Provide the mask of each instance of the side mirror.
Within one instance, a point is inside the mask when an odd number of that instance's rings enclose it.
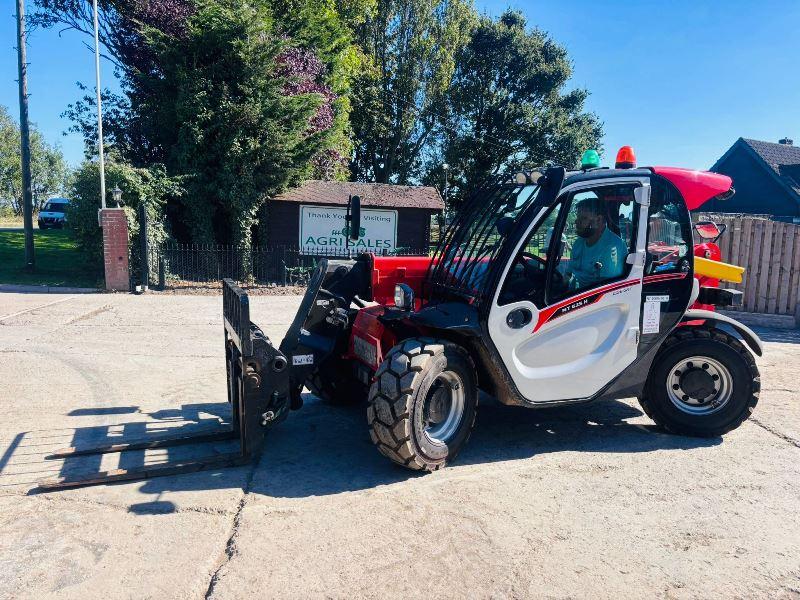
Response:
[[[350,240],[355,241],[359,239],[361,215],[360,197],[358,195],[349,197],[347,215],[346,219],[347,221]]]

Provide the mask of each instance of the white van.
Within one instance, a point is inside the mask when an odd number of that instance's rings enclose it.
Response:
[[[69,200],[65,198],[51,198],[46,203],[39,213],[38,220],[39,229],[56,228],[62,228],[66,222],[66,210]]]

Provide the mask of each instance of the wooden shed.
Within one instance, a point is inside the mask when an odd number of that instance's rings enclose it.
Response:
[[[355,247],[369,251],[426,250],[430,243],[431,216],[443,212],[444,203],[437,189],[433,187],[311,180],[268,201],[266,212],[266,244],[270,246],[298,247],[306,254],[334,252],[344,245],[344,217],[348,200],[351,195],[360,195],[362,208],[362,225],[361,238]]]

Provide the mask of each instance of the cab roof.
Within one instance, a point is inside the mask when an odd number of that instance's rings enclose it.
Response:
[[[598,168],[585,171],[569,171],[564,182],[564,186],[583,181],[612,178],[646,177],[654,174],[662,177],[674,185],[678,190],[683,198],[689,210],[695,210],[711,199],[719,197],[729,197],[733,194],[732,179],[725,175],[704,171],[672,167],[646,167],[630,169],[614,169]]]

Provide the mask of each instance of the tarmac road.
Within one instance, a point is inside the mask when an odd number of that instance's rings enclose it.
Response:
[[[723,439],[700,440],[657,433],[632,400],[542,411],[506,408],[483,397],[474,434],[455,466],[423,477],[397,468],[376,453],[369,440],[363,408],[332,408],[307,395],[306,406],[269,434],[261,461],[253,466],[48,494],[27,495],[39,480],[65,473],[117,467],[113,459],[73,458],[64,464],[43,459],[49,452],[66,446],[135,439],[173,427],[204,428],[227,416],[220,297],[203,296],[90,294],[76,296],[0,293],[0,397],[6,410],[0,425],[0,598],[172,598],[537,597],[800,598],[800,409],[796,395],[800,358],[798,331],[759,329],[766,343],[760,402],[752,419]],[[252,318],[277,342],[287,329],[300,297],[252,297]],[[164,460],[166,452],[127,453],[118,464],[128,467]],[[178,448],[169,457],[189,456],[198,449]],[[200,450],[225,451],[224,443]]]

